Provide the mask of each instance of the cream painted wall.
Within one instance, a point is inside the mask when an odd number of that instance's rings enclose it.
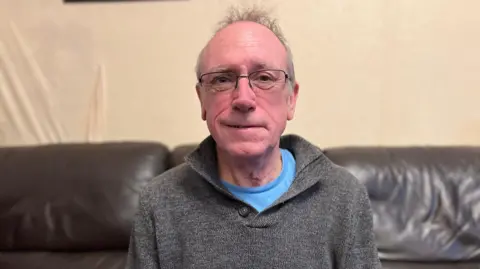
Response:
[[[65,4],[58,0],[0,0],[0,145],[117,140],[158,140],[170,146],[200,141],[208,132],[200,117],[200,112],[194,89],[195,78],[193,70],[197,54],[211,34],[216,23],[230,3],[241,1],[199,0],[93,4]],[[286,132],[300,134],[323,147],[346,145],[425,145],[480,144],[480,15],[480,0],[407,0],[387,1],[307,0],[289,1],[260,1],[274,9],[293,50],[300,90],[296,119],[290,123]]]

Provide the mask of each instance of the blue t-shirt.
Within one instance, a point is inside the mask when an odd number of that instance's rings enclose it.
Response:
[[[287,149],[281,149],[282,163],[282,170],[279,176],[274,180],[265,185],[257,187],[242,187],[231,184],[225,181],[222,181],[223,183],[230,192],[238,198],[255,208],[259,213],[269,206],[288,190],[295,176],[296,170],[296,163],[292,154]]]

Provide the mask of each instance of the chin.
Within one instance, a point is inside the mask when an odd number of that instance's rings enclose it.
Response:
[[[256,157],[264,155],[267,151],[271,149],[270,145],[264,141],[228,141],[230,142],[225,141],[225,143],[219,143],[218,145],[220,149],[229,155],[233,157]]]

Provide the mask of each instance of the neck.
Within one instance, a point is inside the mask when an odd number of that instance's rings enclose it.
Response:
[[[282,167],[281,153],[278,146],[273,149],[266,152],[260,156],[250,157],[233,157],[221,150],[217,149],[219,173],[219,176],[224,180],[232,184],[243,187],[253,187],[265,185],[278,177],[281,171]]]

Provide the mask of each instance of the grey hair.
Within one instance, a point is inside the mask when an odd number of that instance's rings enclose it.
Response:
[[[293,57],[289,46],[285,37],[282,32],[277,20],[271,17],[268,12],[263,9],[256,7],[247,8],[242,10],[234,7],[231,7],[227,16],[222,20],[218,23],[218,27],[214,33],[215,34],[226,27],[234,23],[242,21],[247,21],[257,23],[262,25],[268,28],[279,40],[282,44],[286,50],[287,54],[287,70],[289,77],[291,87],[295,81],[295,73],[293,61]],[[197,79],[199,79],[201,75],[201,67],[203,58],[203,54],[206,47],[204,47],[199,54],[197,60],[196,66],[195,68]]]

